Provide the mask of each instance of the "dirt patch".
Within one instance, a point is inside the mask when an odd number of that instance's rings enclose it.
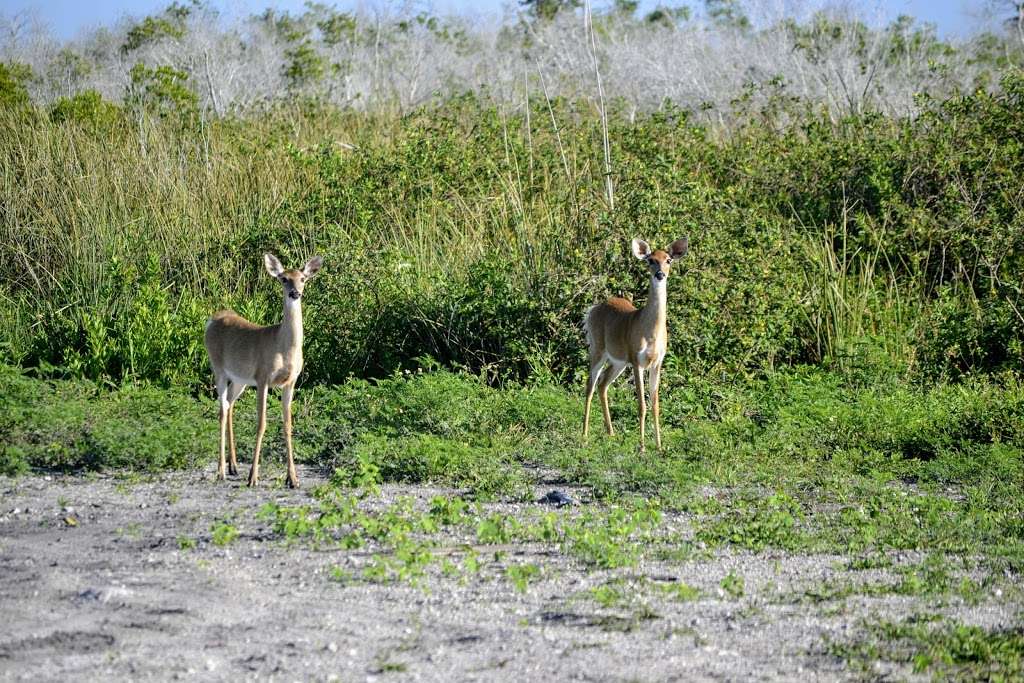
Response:
[[[310,503],[310,489],[322,480],[315,471],[300,471],[303,490],[279,489],[274,470],[267,471],[267,487],[248,491],[242,477],[226,483],[214,482],[211,470],[146,478],[36,476],[0,480],[0,672],[5,679],[34,680],[97,678],[166,679],[186,676],[213,680],[268,677],[299,680],[423,679],[428,680],[558,679],[583,680],[741,680],[760,679],[843,680],[865,676],[831,653],[827,643],[852,638],[863,619],[901,619],[925,609],[988,628],[1011,624],[1020,612],[1020,601],[994,597],[970,603],[947,597],[937,601],[895,594],[822,595],[820,585],[871,583],[887,570],[852,571],[844,556],[711,551],[683,559],[645,559],[625,570],[592,570],[566,555],[535,544],[504,544],[477,575],[452,577],[433,570],[417,585],[332,580],[337,567],[356,577],[373,553],[367,548],[351,550],[284,543],[254,512],[270,500],[284,506]],[[504,575],[505,568],[527,561],[543,569],[522,593]],[[420,502],[454,492],[425,487],[385,487],[383,501],[406,495]],[[228,519],[239,535],[223,545],[214,544],[215,527]],[[662,525],[685,537],[690,519],[679,515],[665,517]],[[601,602],[593,592],[614,581],[623,598]],[[913,677],[912,671],[881,663],[873,675]],[[685,584],[699,592],[694,599],[672,600],[672,586]],[[486,508],[516,514],[537,504],[496,503]],[[728,576],[739,577],[742,588],[732,590]]]

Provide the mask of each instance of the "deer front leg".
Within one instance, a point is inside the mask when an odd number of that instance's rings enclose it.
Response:
[[[288,384],[283,387],[282,392],[282,406],[287,457],[288,468],[287,477],[287,483],[290,488],[298,488],[299,484],[293,458],[291,405],[294,389],[294,384]]]
[[[266,407],[268,390],[268,386],[265,382],[257,386],[257,405],[258,421],[253,461],[251,467],[248,482],[248,486],[253,487],[257,486],[259,482],[259,460],[262,441],[266,426]]]
[[[640,441],[640,453],[645,452],[645,431],[646,403],[644,390],[643,369],[638,365],[634,365],[634,371],[635,385],[638,402]]]
[[[240,395],[244,391],[245,385],[243,384],[231,383],[228,390],[228,410],[227,429],[230,459],[228,465],[228,473],[234,476],[238,474],[238,466],[236,454],[236,447],[233,429],[233,415],[234,405]]]
[[[216,476],[222,481],[226,479],[225,468],[225,456],[226,440],[229,416],[229,405],[227,399],[228,383],[227,378],[218,376],[216,382],[218,398],[219,410],[220,444],[218,467]]]
[[[651,366],[650,373],[650,400],[653,414],[656,445],[657,449],[661,451],[660,422],[660,397],[659,393],[660,377],[662,367],[660,363]]]

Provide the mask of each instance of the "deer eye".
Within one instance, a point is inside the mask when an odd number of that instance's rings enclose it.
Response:
[[[669,264],[671,264],[673,259],[670,257],[666,259],[666,263]]]

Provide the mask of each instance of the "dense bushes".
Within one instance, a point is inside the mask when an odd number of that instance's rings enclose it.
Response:
[[[5,108],[1,150],[4,258],[0,262],[0,346],[14,363],[92,378],[136,378],[197,387],[209,382],[200,340],[204,318],[225,304],[264,323],[278,319],[280,292],[260,267],[260,253],[270,249],[292,264],[315,250],[326,255],[326,268],[307,296],[307,380],[335,383],[349,376],[382,376],[430,357],[441,363],[518,379],[536,371],[571,380],[583,363],[580,321],[588,305],[611,293],[645,297],[646,281],[626,249],[637,233],[662,246],[681,233],[691,236],[691,250],[670,283],[672,345],[668,381],[714,370],[757,372],[785,365],[819,363],[846,369],[956,377],[974,371],[1022,370],[1024,243],[1020,188],[1024,159],[1024,77],[1008,71],[998,93],[979,92],[932,104],[918,118],[896,120],[869,113],[834,122],[791,101],[774,127],[759,124],[756,110],[730,134],[712,133],[685,112],[668,107],[652,115],[610,121],[616,208],[605,203],[598,117],[569,101],[537,106],[530,116],[509,114],[468,95],[397,118],[310,105],[210,123],[144,116],[136,122],[90,94],[56,104],[50,116],[23,116]]]

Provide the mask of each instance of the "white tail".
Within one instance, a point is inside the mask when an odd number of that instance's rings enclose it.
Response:
[[[265,327],[257,326],[230,310],[219,311],[207,322],[204,339],[215,379],[220,408],[220,449],[218,477],[225,480],[225,444],[230,441],[230,474],[238,474],[233,428],[233,405],[247,385],[256,387],[258,420],[254,454],[248,481],[250,487],[259,483],[259,457],[266,424],[266,404],[269,387],[282,386],[282,406],[288,463],[287,484],[293,488],[299,485],[294,463],[291,434],[291,404],[295,383],[303,367],[303,326],[301,301],[304,285],[322,268],[322,259],[318,256],[309,259],[301,270],[285,270],[275,255],[264,254],[264,263],[267,271],[281,283],[283,291],[283,321],[279,324]]]
[[[645,429],[646,407],[643,384],[643,369],[650,369],[650,399],[654,416],[656,446],[661,449],[659,387],[662,364],[667,348],[668,339],[666,322],[667,280],[672,260],[682,256],[689,250],[687,237],[674,241],[667,251],[652,251],[647,242],[637,238],[632,241],[633,255],[646,262],[651,273],[650,292],[645,308],[637,310],[630,301],[620,298],[613,298],[589,309],[584,323],[589,349],[589,375],[587,384],[583,434],[588,435],[592,398],[599,381],[599,392],[606,429],[609,435],[614,434],[607,397],[607,389],[628,365],[633,367],[639,409],[640,449],[645,450]]]

